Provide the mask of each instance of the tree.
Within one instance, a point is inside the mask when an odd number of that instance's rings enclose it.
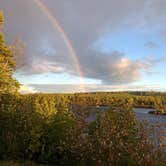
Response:
[[[4,21],[3,13],[1,11],[0,14],[0,94],[13,93],[17,92],[17,91],[19,87],[19,83],[12,77],[14,70],[15,72],[16,66],[16,65],[13,59],[13,55],[12,51],[9,46],[6,45],[3,33],[2,34],[2,29]]]
[[[3,14],[0,10],[0,26],[3,24],[4,20]]]

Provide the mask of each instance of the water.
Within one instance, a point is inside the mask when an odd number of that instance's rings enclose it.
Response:
[[[157,123],[162,124],[166,123],[166,116],[164,115],[159,115],[149,114],[149,111],[154,111],[154,109],[140,108],[134,108],[134,112],[136,113],[136,118],[141,121],[144,120],[148,121],[149,123],[153,124]]]
[[[161,135],[163,139],[164,144],[165,142],[166,144],[166,115],[159,115],[149,114],[149,111],[155,111],[154,109],[140,108],[134,108],[133,111],[135,112],[137,120],[140,121],[145,121],[149,122],[146,124],[151,128],[149,128],[150,133],[150,137],[155,141],[155,145],[158,146],[160,142],[159,139]],[[97,117],[97,115],[95,111],[90,114],[91,115],[87,118],[87,122],[90,123],[95,121]],[[102,112],[103,114],[106,110],[107,112],[108,107],[106,106],[102,107],[95,107],[95,109]],[[151,132],[153,127],[155,127],[155,134]]]
[[[155,111],[154,109],[140,108],[134,108],[133,110],[136,114],[136,116],[137,120],[142,121],[146,121],[151,124],[166,124],[166,115],[159,115],[149,114],[149,111]],[[87,119],[88,122],[92,122],[96,120],[96,116],[97,116],[95,112],[93,112]],[[100,107],[96,107],[95,106],[96,110],[100,110],[102,112],[106,111],[109,108],[106,106],[102,106]]]
[[[155,142],[156,146],[158,146],[161,142],[159,138],[162,136],[162,143],[166,144],[166,115],[159,115],[149,114],[149,111],[156,111],[153,109],[137,108],[135,108],[134,111],[136,113],[136,117],[139,121],[143,121],[146,120],[150,126],[156,127],[152,129],[155,129],[155,134],[150,132],[150,136],[152,136],[152,137]],[[152,131],[151,128],[150,131]]]

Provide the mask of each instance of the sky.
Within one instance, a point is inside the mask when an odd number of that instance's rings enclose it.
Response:
[[[16,51],[15,59],[17,63],[17,69],[13,76],[22,84],[21,93],[36,92],[46,92],[50,93],[59,92],[107,91],[146,90],[166,91],[166,79],[165,74],[166,54],[165,56],[166,49],[165,45],[166,41],[166,1],[164,0],[86,0],[7,0],[0,0],[0,10],[3,10],[5,18],[5,25],[3,29],[8,44],[13,44],[19,48]]]

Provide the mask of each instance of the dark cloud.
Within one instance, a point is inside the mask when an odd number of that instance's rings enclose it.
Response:
[[[163,29],[160,24],[166,17],[166,13],[163,6],[164,6],[165,2],[164,0],[110,0],[72,0],[68,1],[64,0],[43,0],[52,13],[59,21],[64,29],[77,53],[77,55],[80,65],[85,77],[98,79],[99,80],[106,84],[129,83],[136,81],[141,77],[141,72],[144,70],[151,69],[152,65],[146,62],[130,60],[125,53],[116,50],[106,54],[97,50],[93,49],[93,44],[98,40],[108,33],[111,37],[111,34],[118,33],[125,29],[129,30],[136,29],[142,33],[149,33],[147,29],[151,28],[153,33],[153,31]],[[70,74],[77,75],[76,68],[63,39],[61,35],[44,13],[39,9],[34,0],[11,0],[2,0],[1,7],[4,11],[6,19],[5,32],[7,35],[7,41],[10,43],[15,36],[20,36],[25,43],[26,47],[25,52],[25,56],[20,57],[21,65],[17,71],[26,74],[36,74],[50,72],[59,73],[66,72]]]

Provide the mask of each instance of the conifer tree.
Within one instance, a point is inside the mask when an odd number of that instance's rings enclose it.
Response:
[[[9,46],[6,45],[4,36],[2,30],[3,25],[4,21],[3,13],[1,11],[0,13],[0,94],[7,93],[13,93],[17,92],[17,91],[19,87],[19,83],[12,77],[14,70],[15,72],[16,66],[16,65],[13,59],[13,55],[12,51]]]

